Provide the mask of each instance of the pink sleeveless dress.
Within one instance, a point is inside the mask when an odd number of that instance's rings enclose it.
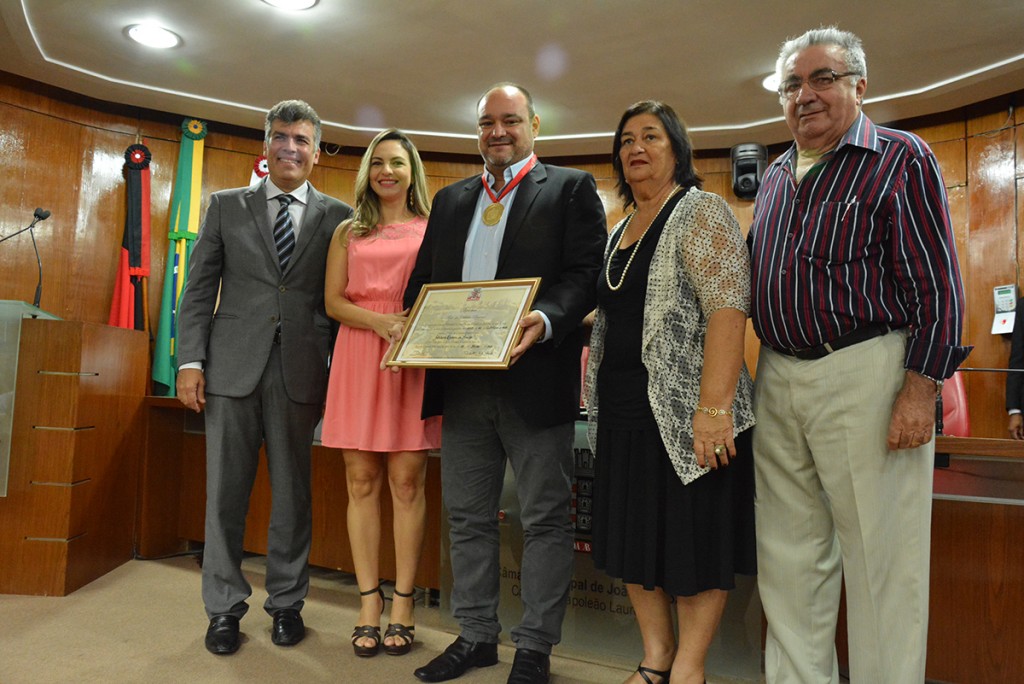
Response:
[[[389,344],[371,330],[357,329],[341,325],[333,352],[321,439],[322,444],[330,447],[382,452],[436,449],[440,446],[440,417],[433,417],[425,421],[420,419],[424,377],[424,370],[404,368],[396,374],[391,370],[380,371],[379,364]],[[351,237],[348,248],[348,282],[345,297],[361,307],[381,313],[397,313],[402,311],[403,294],[426,228],[426,220],[419,217],[407,223],[383,226],[367,237]]]

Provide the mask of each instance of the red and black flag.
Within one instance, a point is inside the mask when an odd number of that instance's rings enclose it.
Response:
[[[127,196],[126,216],[120,258],[108,325],[139,330],[148,330],[148,319],[146,301],[146,279],[150,274],[150,164],[152,156],[148,148],[141,144],[132,144],[124,152]]]

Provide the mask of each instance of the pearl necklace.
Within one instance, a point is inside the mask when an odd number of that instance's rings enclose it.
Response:
[[[636,209],[631,213],[621,231],[614,249],[610,254],[606,262],[605,276],[606,282],[610,290],[614,292],[619,290],[623,285],[626,275],[643,239],[653,223],[661,213],[669,201],[681,188],[677,184],[667,196],[658,210],[654,217],[638,238],[621,274],[619,281],[617,285],[613,285],[611,280],[610,271],[612,258],[618,251],[626,231],[627,231],[632,219],[638,210]]]

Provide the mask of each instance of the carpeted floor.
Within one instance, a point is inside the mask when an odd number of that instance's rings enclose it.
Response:
[[[200,599],[200,570],[194,557],[184,557],[155,561],[132,561],[66,597],[0,596],[0,683],[5,684],[170,683],[289,682],[299,684],[320,682],[414,684],[413,670],[441,652],[455,637],[441,628],[439,609],[417,605],[417,641],[411,653],[401,657],[356,658],[348,641],[357,615],[358,599],[352,576],[314,569],[311,592],[303,612],[308,637],[295,648],[275,647],[270,640],[270,619],[260,607],[265,599],[262,557],[247,559],[245,569],[254,590],[249,612],[242,622],[243,646],[235,655],[216,657],[206,652],[202,643],[207,622]],[[555,656],[552,660],[552,684],[617,684],[625,680],[629,672]],[[458,680],[462,684],[505,684],[514,652],[510,644],[500,646],[498,666],[471,670]]]

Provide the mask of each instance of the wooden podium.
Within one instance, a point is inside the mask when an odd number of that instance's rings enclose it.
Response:
[[[64,596],[132,558],[138,463],[142,442],[143,398],[146,387],[148,340],[144,333],[96,324],[20,316],[20,338],[15,356],[10,348],[15,343],[9,334],[0,338],[0,344],[7,344],[4,359],[16,358],[16,387],[5,405],[12,410],[6,494],[0,498],[0,593]],[[31,307],[24,303],[0,302],[9,315],[20,306],[25,316],[32,316]]]

